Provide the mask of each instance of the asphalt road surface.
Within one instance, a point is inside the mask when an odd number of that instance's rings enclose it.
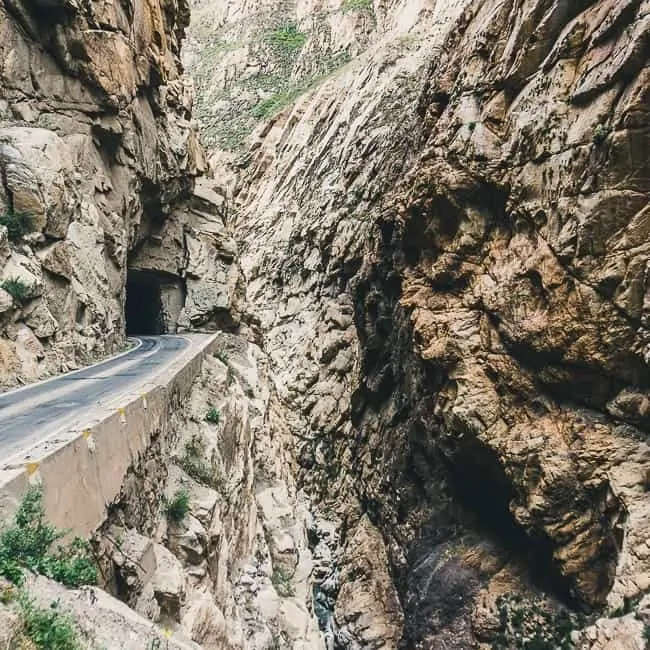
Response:
[[[147,382],[191,343],[187,339],[175,336],[137,336],[141,343],[139,347],[123,355],[75,372],[0,395],[0,462],[29,447],[73,422],[83,418],[84,412]]]

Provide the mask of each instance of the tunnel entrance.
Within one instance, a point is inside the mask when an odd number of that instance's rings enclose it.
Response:
[[[166,325],[162,299],[161,280],[155,272],[129,269],[127,273],[126,300],[125,312],[126,328],[127,335],[157,335],[167,333],[168,329]]]

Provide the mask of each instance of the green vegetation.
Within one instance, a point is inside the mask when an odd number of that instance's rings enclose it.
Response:
[[[171,499],[169,500],[164,499],[163,503],[165,512],[169,520],[179,523],[185,519],[189,511],[189,492],[185,489],[181,488],[175,492]]]
[[[307,40],[307,36],[303,33],[299,31],[295,23],[287,23],[266,34],[265,40],[274,48],[288,54],[295,54],[301,50]]]
[[[229,32],[213,31],[205,34],[206,42],[202,49],[194,76],[196,87],[195,113],[201,124],[202,135],[206,144],[230,151],[238,151],[260,121],[269,119],[292,103],[302,94],[320,83],[326,76],[349,60],[350,56],[345,52],[319,58],[312,53],[304,58],[304,64],[298,69],[296,64],[311,32],[304,33],[299,29],[297,23],[289,20],[285,11],[275,10],[268,11],[264,10],[256,18],[257,31],[250,42],[236,44],[228,42]],[[228,54],[229,50],[241,48],[249,49],[261,63],[259,70],[256,74],[245,76],[226,87],[218,88],[214,86],[214,71]]]
[[[251,109],[252,116],[257,120],[266,120],[278,113],[287,106],[291,104],[303,94],[316,86],[329,74],[335,69],[348,62],[351,59],[347,53],[342,53],[336,57],[332,57],[326,64],[324,73],[312,76],[288,85],[283,85],[279,91],[275,92],[272,96],[261,101]]]
[[[291,597],[295,595],[295,591],[291,582],[291,576],[281,567],[277,567],[273,569],[272,579],[272,583],[277,593],[282,597]]]
[[[3,225],[7,227],[9,239],[12,241],[18,240],[34,230],[34,225],[33,218],[29,215],[23,212],[16,212],[9,210],[0,216],[0,225]]]
[[[216,490],[220,493],[226,502],[230,503],[230,495],[227,483],[213,455],[209,461],[206,457],[205,446],[200,437],[195,435],[185,444],[183,456],[180,459],[178,464],[189,476],[199,483]]]
[[[31,486],[27,492],[16,514],[13,525],[0,531],[0,575],[17,585],[21,585],[24,578],[23,573],[25,569],[48,577],[58,581],[69,587],[78,587],[85,584],[95,584],[97,580],[97,568],[87,542],[79,538],[74,538],[69,544],[59,545],[53,554],[52,545],[66,535],[65,531],[60,531],[46,522],[42,498],[42,490],[38,487]]]
[[[81,645],[78,640],[76,632],[71,619],[65,614],[60,611],[58,602],[52,603],[49,609],[43,609],[36,606],[33,601],[23,594],[19,600],[24,620],[23,627],[25,635],[39,648],[43,650],[81,650]]]
[[[509,650],[513,648],[524,650],[570,650],[573,646],[570,633],[585,626],[586,618],[582,615],[573,613],[565,609],[552,610],[546,605],[541,602],[525,600],[520,596],[516,595],[499,597],[497,604],[501,627],[499,634],[492,644],[493,650]]]
[[[593,136],[593,142],[598,146],[603,144],[606,140],[610,133],[610,129],[606,126],[602,124],[597,124],[594,129]]]
[[[87,542],[77,537],[67,544],[59,544],[53,553],[52,546],[67,534],[60,531],[46,521],[41,487],[31,486],[25,495],[11,525],[0,530],[0,575],[15,585],[4,588],[0,594],[0,602],[7,604],[16,601],[23,617],[23,634],[30,639],[35,646],[43,650],[80,650],[80,645],[71,619],[59,610],[58,603],[52,603],[49,609],[41,609],[21,588],[26,570],[43,575],[75,588],[85,584],[95,584],[97,580],[97,568]]]
[[[217,408],[213,406],[209,406],[204,418],[206,421],[216,425],[220,422],[220,412]]]
[[[0,587],[0,604],[6,605],[11,603],[15,601],[18,596],[18,592],[16,588],[13,584],[3,583]]]
[[[252,109],[252,116],[259,120],[264,120],[269,118],[279,112],[297,98],[302,93],[298,88],[294,88],[286,92],[277,93],[271,97],[261,101]]]
[[[349,12],[356,11],[361,11],[374,12],[373,0],[345,0],[342,6],[342,11],[344,14]]]
[[[180,460],[179,465],[191,478],[204,485],[209,486],[213,485],[215,473],[211,463],[209,463],[205,457],[205,448],[201,439],[197,436],[193,436],[185,445],[184,454]]]
[[[218,350],[213,353],[213,356],[226,365],[228,365],[228,355],[226,351],[222,350]]]
[[[21,301],[27,300],[32,289],[23,280],[18,277],[10,277],[2,282],[1,287],[6,291],[15,299]]]

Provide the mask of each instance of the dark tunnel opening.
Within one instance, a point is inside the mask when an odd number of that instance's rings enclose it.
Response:
[[[167,333],[163,309],[161,286],[161,282],[155,273],[144,271],[129,269],[127,276],[125,315],[127,335],[157,335]]]

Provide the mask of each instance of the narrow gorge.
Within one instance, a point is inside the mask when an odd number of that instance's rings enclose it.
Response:
[[[65,649],[448,650],[645,650],[650,642],[650,0],[1,0],[0,10],[0,384],[7,390],[78,368],[124,350],[133,335],[216,333],[187,398],[171,391],[170,420],[155,431],[144,454],[136,454],[91,543],[98,585],[68,588],[28,563],[24,586],[14,587],[3,562],[11,511],[0,535],[0,607],[0,647]],[[46,610],[53,602],[74,631],[75,642],[36,640],[24,594]]]

